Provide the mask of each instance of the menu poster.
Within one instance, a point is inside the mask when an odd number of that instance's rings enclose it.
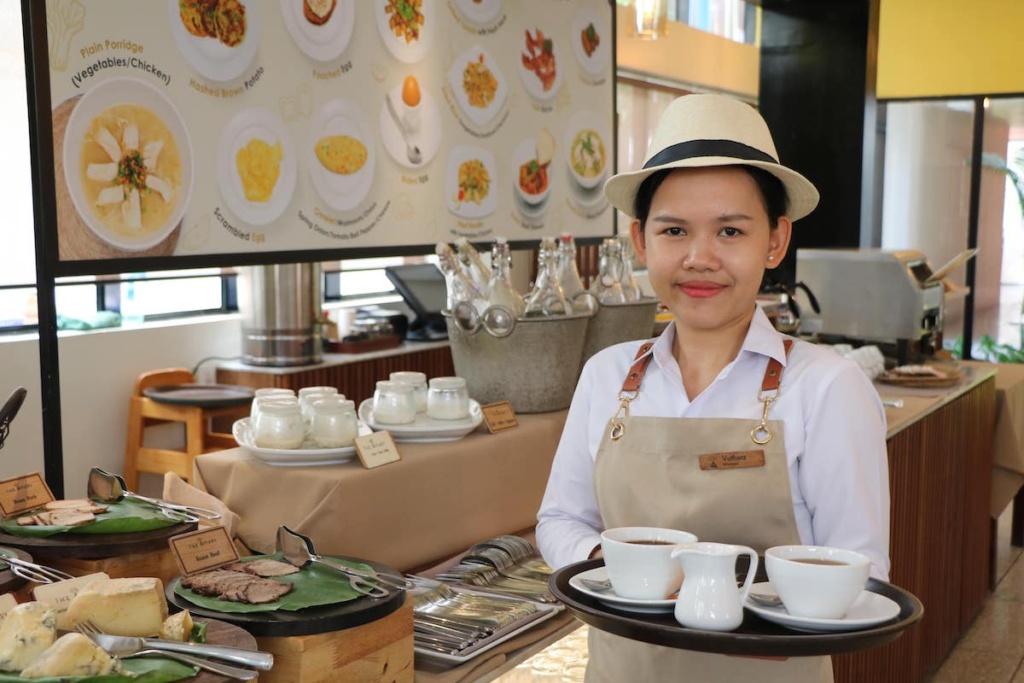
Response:
[[[351,250],[429,250],[434,243],[461,237],[488,242],[497,235],[522,242],[567,231],[581,238],[611,235],[615,218],[601,188],[614,166],[614,6],[610,0],[72,0],[45,0],[49,87],[52,115],[58,261],[62,263],[146,257],[173,268],[196,256],[229,255],[225,262],[266,261],[268,252],[312,251],[352,256]]]

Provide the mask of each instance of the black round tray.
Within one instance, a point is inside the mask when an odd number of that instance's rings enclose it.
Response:
[[[922,604],[914,595],[894,585],[869,578],[866,589],[894,600],[901,608],[895,621],[859,631],[820,633],[808,633],[795,631],[763,619],[748,610],[744,610],[744,621],[736,631],[724,632],[691,629],[681,626],[670,612],[662,614],[640,614],[614,609],[570,586],[568,581],[575,575],[605,565],[602,558],[569,565],[555,572],[548,583],[551,591],[575,617],[594,628],[634,640],[675,648],[722,654],[785,657],[829,655],[856,651],[878,647],[898,637],[908,628],[919,621],[923,614]],[[766,580],[762,562],[758,570],[758,581]],[[744,573],[743,557],[737,565]]]
[[[161,386],[144,389],[143,395],[155,401],[171,404],[209,408],[245,405],[251,403],[255,393],[254,389],[244,386],[217,384],[198,384],[197,383]]]
[[[133,553],[166,550],[168,539],[176,535],[192,531],[199,527],[196,522],[185,522],[158,529],[137,532],[94,534],[66,532],[46,537],[23,537],[0,532],[0,544],[27,550],[40,559],[63,558],[96,559],[108,558]]]
[[[182,578],[176,577],[165,585],[165,595],[170,604],[180,609],[186,609],[194,615],[216,619],[239,626],[256,637],[279,637],[309,635],[341,630],[365,624],[387,616],[398,610],[404,603],[407,591],[393,590],[387,597],[381,598],[362,597],[342,603],[314,607],[293,611],[281,610],[247,613],[234,613],[220,612],[199,606],[173,592]],[[376,572],[402,580],[402,574],[395,569],[385,565],[360,558],[332,556],[348,561],[370,565]],[[339,580],[344,580],[339,573]]]

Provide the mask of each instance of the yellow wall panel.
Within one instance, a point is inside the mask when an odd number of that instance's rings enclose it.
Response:
[[[1024,92],[1024,0],[880,0],[877,96],[882,98],[922,97]]]

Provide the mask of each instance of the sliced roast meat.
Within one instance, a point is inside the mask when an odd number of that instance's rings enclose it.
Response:
[[[228,601],[253,604],[262,604],[275,601],[292,590],[292,585],[257,576],[246,572],[229,570],[236,565],[229,565],[229,569],[217,569],[184,578],[181,584],[199,594],[216,597]]]
[[[261,559],[248,562],[236,562],[224,568],[233,571],[243,571],[258,576],[266,578],[289,575],[299,572],[299,568],[287,563],[269,559]]]

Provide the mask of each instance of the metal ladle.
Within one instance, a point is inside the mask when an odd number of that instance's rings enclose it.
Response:
[[[88,497],[106,502],[116,502],[126,498],[136,499],[150,504],[160,509],[170,518],[183,522],[195,522],[200,518],[208,520],[218,519],[222,516],[216,511],[194,506],[177,504],[158,499],[148,497],[128,491],[124,480],[120,475],[110,473],[98,467],[93,467],[90,472],[87,489]]]
[[[367,572],[353,568],[317,554],[310,538],[292,530],[285,526],[280,526],[277,533],[277,550],[281,552],[286,562],[297,567],[303,567],[314,562],[327,566],[345,575],[353,589],[364,595],[377,598],[387,597],[392,591],[369,581],[373,580],[397,590],[403,590],[410,585],[406,581],[374,572]]]

